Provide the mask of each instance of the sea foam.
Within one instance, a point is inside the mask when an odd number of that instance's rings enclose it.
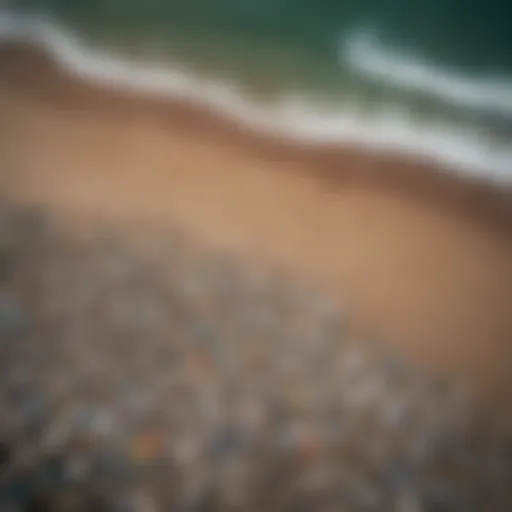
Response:
[[[51,54],[56,63],[75,76],[106,86],[127,89],[146,94],[194,101],[214,110],[240,124],[278,136],[294,139],[304,144],[349,144],[374,151],[395,152],[440,163],[453,171],[472,178],[507,186],[512,183],[512,145],[499,143],[489,136],[469,127],[457,126],[439,121],[414,120],[408,108],[385,105],[369,113],[355,103],[350,103],[336,107],[322,107],[297,95],[287,94],[271,106],[251,101],[237,85],[210,79],[184,69],[167,61],[161,65],[152,65],[131,59],[106,49],[98,50],[87,44],[75,33],[63,24],[43,16],[31,16],[5,11],[0,13],[0,40],[11,42],[30,42],[38,45]]]
[[[376,31],[360,30],[340,41],[340,57],[356,72],[373,81],[407,91],[425,95],[450,105],[491,114],[508,117],[512,122],[512,81],[506,77],[492,76],[477,77],[464,75],[451,69],[429,61],[402,48],[395,48],[385,45],[379,38]]]

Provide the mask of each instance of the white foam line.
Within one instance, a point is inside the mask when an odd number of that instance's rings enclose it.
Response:
[[[0,12],[0,40],[38,43],[53,56],[57,63],[76,76],[106,85],[168,97],[189,99],[215,109],[225,116],[258,130],[308,143],[348,143],[368,149],[383,152],[398,152],[439,162],[464,175],[497,184],[512,185],[512,147],[498,145],[469,130],[451,127],[445,123],[418,123],[413,121],[406,110],[401,112],[396,108],[385,107],[371,115],[364,115],[356,105],[349,105],[338,111],[322,109],[315,105],[308,105],[303,99],[287,95],[273,107],[265,107],[250,101],[232,84],[211,81],[175,67],[167,68],[138,64],[107,51],[100,52],[86,46],[70,31],[61,25],[44,18],[22,16],[7,12]]]
[[[387,47],[380,41],[375,32],[364,30],[360,30],[341,42],[341,56],[351,68],[365,77],[403,90],[422,93],[448,104],[498,115],[504,115],[512,118],[512,82],[504,77],[485,77],[481,78],[465,76],[447,68],[429,62],[402,49]]]

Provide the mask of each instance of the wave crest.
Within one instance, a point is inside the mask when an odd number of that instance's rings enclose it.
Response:
[[[326,109],[289,94],[270,107],[252,101],[233,84],[217,82],[192,74],[168,63],[161,67],[138,63],[106,51],[97,51],[87,46],[71,31],[61,24],[43,17],[21,15],[0,11],[0,41],[19,41],[36,43],[51,54],[57,63],[76,76],[103,85],[125,88],[147,94],[192,100],[215,110],[222,115],[256,130],[298,140],[304,143],[346,143],[381,152],[397,152],[438,162],[461,174],[485,181],[508,185],[512,184],[512,149],[510,145],[499,144],[469,128],[455,127],[447,123],[421,122],[412,119],[409,110],[384,105],[379,109],[369,114],[355,104]]]
[[[506,77],[477,77],[467,76],[445,67],[430,62],[403,49],[387,46],[380,41],[375,31],[361,30],[341,42],[340,54],[344,62],[348,64],[352,70],[370,80],[399,89],[432,97],[447,104],[501,116],[505,115],[512,120],[512,81]]]

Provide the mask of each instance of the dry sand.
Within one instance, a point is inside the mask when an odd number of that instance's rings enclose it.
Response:
[[[0,186],[15,201],[43,204],[76,229],[75,221],[92,218],[135,229],[158,225],[179,227],[199,243],[275,264],[317,282],[340,297],[358,328],[373,337],[397,345],[407,356],[444,371],[455,371],[471,380],[476,390],[507,400],[512,396],[510,369],[512,362],[512,222],[509,192],[460,180],[432,167],[340,149],[298,148],[248,133],[195,107],[124,97],[75,83],[52,67],[41,55],[22,47],[4,47],[0,53]]]

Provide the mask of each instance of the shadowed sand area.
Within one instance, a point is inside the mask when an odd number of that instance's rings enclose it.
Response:
[[[170,225],[186,232],[198,243],[272,263],[313,280],[339,296],[360,331],[398,346],[406,356],[444,371],[455,371],[470,379],[476,390],[504,400],[511,398],[510,366],[512,362],[512,219],[509,192],[481,184],[468,183],[435,169],[392,158],[326,148],[300,148],[246,132],[194,106],[131,98],[78,84],[57,71],[42,55],[22,46],[5,46],[0,53],[0,185],[16,201],[43,204],[74,230],[85,219],[108,220],[130,229]]]

